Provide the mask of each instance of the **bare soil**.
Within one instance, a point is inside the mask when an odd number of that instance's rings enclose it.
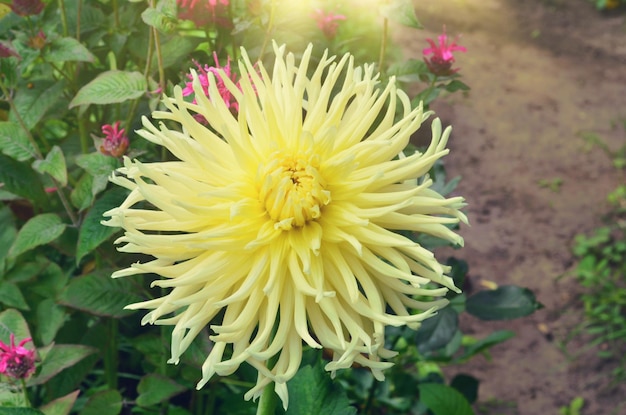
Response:
[[[463,79],[473,89],[465,96],[457,92],[437,101],[432,108],[453,130],[446,166],[450,178],[460,175],[463,179],[455,192],[466,197],[471,226],[461,228],[467,246],[459,251],[439,251],[440,258],[452,254],[469,262],[471,279],[478,288],[484,279],[501,285],[514,284],[531,288],[545,308],[522,320],[486,324],[471,317],[462,318],[463,331],[481,338],[496,329],[513,329],[517,337],[493,349],[491,361],[480,356],[460,368],[449,368],[450,375],[460,370],[481,379],[477,415],[553,415],[579,395],[586,400],[582,415],[626,415],[626,385],[611,386],[610,364],[596,357],[596,350],[585,350],[586,340],[582,335],[564,345],[564,341],[584,317],[576,299],[580,289],[569,273],[576,262],[571,253],[574,235],[592,232],[608,209],[605,196],[619,184],[620,176],[600,149],[587,150],[579,133],[594,130],[615,150],[626,142],[626,133],[620,124],[626,117],[626,20],[624,12],[599,13],[588,0],[415,0],[418,17],[427,30],[398,33],[407,57],[420,59],[427,37],[436,38],[445,23],[449,35],[461,34],[459,41],[469,52],[456,54]]]

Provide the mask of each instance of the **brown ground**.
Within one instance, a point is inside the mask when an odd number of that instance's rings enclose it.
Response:
[[[558,345],[582,318],[582,312],[575,307],[577,284],[569,277],[557,278],[573,268],[571,248],[574,235],[593,231],[606,209],[605,196],[617,186],[620,176],[600,149],[588,151],[578,133],[584,129],[599,132],[614,149],[625,143],[626,133],[613,123],[626,119],[626,23],[625,13],[599,14],[587,0],[415,0],[418,17],[428,30],[399,35],[409,57],[420,58],[425,37],[436,37],[444,23],[450,35],[462,34],[460,42],[469,52],[456,55],[463,79],[472,89],[467,97],[457,93],[440,100],[432,107],[445,122],[453,124],[454,130],[446,163],[449,177],[463,176],[457,192],[467,198],[471,226],[461,229],[467,246],[454,254],[468,261],[473,281],[490,280],[500,284],[515,284],[531,288],[546,307],[530,317],[514,322],[486,324],[469,317],[462,319],[464,331],[482,337],[495,329],[512,328],[518,337],[493,349],[491,363],[480,356],[458,370],[475,375],[481,382],[478,415],[555,415],[578,395],[586,400],[582,415],[626,415],[626,387],[609,388],[609,368],[596,358],[594,350],[570,360]],[[580,353],[585,339],[568,343],[569,353]],[[540,186],[541,181],[562,180],[562,186],[552,189]],[[543,323],[553,336],[547,336],[539,330]]]

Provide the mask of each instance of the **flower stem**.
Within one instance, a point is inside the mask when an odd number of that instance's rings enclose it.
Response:
[[[387,47],[388,27],[388,19],[385,17],[383,20],[383,30],[380,49],[378,67],[379,72],[382,74],[385,72],[383,67],[385,59],[386,51]]]
[[[23,394],[24,404],[25,406],[30,408],[31,406],[30,400],[29,400],[27,388],[25,379],[21,378],[23,379],[20,379],[21,383],[21,386]]]
[[[274,20],[275,15],[276,1],[272,0],[270,7],[270,15],[264,39],[258,59],[260,62],[264,55],[270,38],[273,30]]]
[[[63,36],[66,37],[68,36],[68,25],[66,12],[65,7],[64,0],[58,0],[58,6],[60,13],[63,31]]]
[[[260,398],[257,409],[256,415],[274,415],[277,403],[277,399],[278,397],[274,391],[273,382],[265,386],[265,387]]]
[[[106,324],[107,338],[108,339],[105,352],[104,361],[106,383],[109,389],[117,389],[118,350],[118,321],[114,318],[110,318],[104,323]]]

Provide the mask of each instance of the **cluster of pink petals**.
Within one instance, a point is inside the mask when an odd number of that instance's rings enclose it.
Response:
[[[464,52],[468,51],[465,47],[457,45],[455,39],[450,43],[444,27],[444,30],[442,34],[438,36],[438,45],[430,38],[426,39],[430,46],[431,47],[423,49],[424,59],[427,66],[432,73],[439,76],[451,75],[460,69],[452,69],[452,65],[455,61],[453,52],[457,51]],[[431,58],[427,56],[432,55]]]
[[[24,379],[31,375],[35,370],[35,351],[23,347],[27,342],[31,342],[32,338],[27,338],[23,340],[16,346],[15,343],[15,337],[12,332],[10,335],[10,344],[6,344],[0,341],[0,374],[2,374],[15,379]]]
[[[102,154],[108,155],[114,157],[120,157],[125,154],[129,144],[129,140],[127,136],[124,128],[120,128],[120,121],[116,121],[113,125],[109,124],[103,125],[101,129],[105,137],[101,139],[98,139],[99,143],[99,149]]]
[[[185,20],[192,20],[197,27],[204,26],[210,24],[215,24],[224,27],[228,27],[233,25],[227,17],[227,8],[229,4],[229,0],[177,0],[177,4],[179,8],[178,17]]]
[[[339,26],[339,21],[346,20],[346,16],[330,12],[326,12],[321,9],[315,9],[313,16],[316,21],[318,27],[328,39],[333,39],[336,35],[337,30]]]
[[[220,66],[217,55],[214,51],[213,55],[216,66],[211,67],[207,65],[202,66],[196,61],[194,61],[198,69],[197,76],[205,96],[209,97],[209,72],[215,76],[217,88],[222,99],[228,108],[236,114],[239,110],[239,104],[226,86],[223,76],[225,76],[238,86],[237,75],[232,71],[230,57],[229,57],[225,66]],[[193,84],[193,75],[187,74],[189,80],[182,92],[184,96],[194,95]],[[202,122],[206,121],[202,118],[197,120]],[[197,103],[196,97],[192,103]]]

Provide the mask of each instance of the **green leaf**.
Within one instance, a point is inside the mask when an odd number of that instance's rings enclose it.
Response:
[[[382,16],[390,20],[411,28],[422,29],[423,27],[416,17],[415,10],[412,0],[392,0],[390,4],[380,7],[380,11]]]
[[[29,140],[27,135],[23,129],[17,124],[13,122],[4,121],[0,123],[0,150],[8,156],[18,161],[26,161],[36,157],[36,150]]]
[[[46,213],[31,218],[19,231],[16,238],[9,251],[9,257],[14,258],[38,246],[49,243],[57,239],[63,232],[66,226],[61,220],[59,216],[53,213]]]
[[[296,375],[287,383],[290,401],[287,414],[308,415],[352,415],[357,413],[356,408],[352,407],[345,393],[344,389],[333,384],[328,374],[323,371],[320,366],[312,367],[308,365],[300,368]]]
[[[512,338],[516,335],[513,331],[505,330],[498,330],[493,332],[485,338],[477,341],[469,345],[465,348],[463,356],[459,360],[463,361],[468,359],[479,353],[485,351],[494,346]]]
[[[136,400],[137,405],[146,407],[151,406],[170,399],[172,397],[186,390],[187,388],[164,376],[157,374],[148,374],[142,378],[137,387],[138,396]]]
[[[48,62],[81,61],[84,62],[94,62],[94,55],[83,45],[76,39],[69,37],[64,38],[58,38],[52,41],[49,47],[43,55],[44,59]]]
[[[391,76],[396,76],[397,79],[402,82],[416,82],[420,80],[420,75],[429,73],[429,70],[424,61],[415,59],[411,59],[404,61],[393,64],[389,69],[387,73]]]
[[[416,333],[415,339],[417,344],[418,351],[424,355],[437,350],[447,345],[453,338],[458,327],[458,314],[452,307],[446,307],[438,311],[436,315],[423,321]]]
[[[160,32],[164,34],[168,34],[173,32],[177,24],[177,20],[175,15],[170,15],[158,9],[149,7],[142,12],[141,16],[144,23],[155,28]]]
[[[93,181],[93,177],[89,174],[84,174],[80,179],[70,194],[70,198],[71,202],[75,207],[81,211],[89,207],[92,202],[94,197],[92,193]]]
[[[11,282],[1,281],[0,284],[0,303],[4,304],[7,307],[17,308],[23,310],[28,310],[30,309],[26,301],[17,285]]]
[[[0,410],[0,415],[44,415],[44,413],[37,409],[32,408],[20,407],[2,407]]]
[[[47,198],[38,176],[30,167],[11,158],[0,154],[0,183],[4,184],[2,189],[27,199],[37,205],[42,205]]]
[[[54,400],[41,407],[40,410],[46,415],[68,415],[70,412],[79,394],[80,390],[76,390],[60,398]]]
[[[123,102],[141,97],[147,91],[147,85],[145,77],[139,72],[131,72],[112,70],[100,74],[93,80],[81,88],[69,105],[69,109],[79,105],[100,104],[110,104]]]
[[[67,172],[65,159],[61,147],[54,145],[44,160],[35,160],[33,163],[33,168],[39,173],[43,174],[47,173],[51,176],[64,188],[67,184]]]
[[[0,313],[0,340],[6,344],[8,344],[10,340],[10,334],[13,333],[17,342],[27,338],[32,338],[26,321],[20,312],[14,309],[8,309]],[[29,346],[33,346],[30,343]]]
[[[508,320],[523,317],[532,314],[534,311],[543,307],[540,303],[536,301],[534,294],[528,289],[516,286],[502,286],[494,290],[488,290],[479,292],[469,297],[466,303],[466,309],[468,313],[483,320]]]
[[[451,92],[455,92],[460,90],[465,91],[469,91],[470,87],[461,81],[459,80],[453,80],[445,86],[446,91]]]
[[[80,415],[117,415],[121,412],[122,406],[122,398],[120,394],[117,390],[105,390],[91,396],[79,414]]]
[[[35,377],[30,379],[27,383],[30,386],[37,385],[45,383],[64,369],[72,366],[86,357],[96,352],[95,348],[82,345],[54,345],[44,358],[41,364],[41,370]]]
[[[39,303],[36,310],[37,316],[37,330],[39,339],[43,345],[47,345],[51,343],[59,330],[65,322],[67,314],[64,308],[56,304],[52,298],[46,298]]]
[[[437,383],[423,383],[418,386],[419,390],[419,400],[436,415],[475,415],[469,403],[461,393],[449,386]]]
[[[117,159],[97,152],[79,155],[76,158],[76,164],[83,168],[91,175],[95,177],[102,176],[108,177],[111,173],[118,165]]]
[[[55,82],[49,81],[35,80],[32,88],[23,88],[18,90],[14,102],[17,111],[28,129],[32,130],[43,117],[50,108],[54,107],[63,94],[64,84],[62,81]],[[14,112],[12,110],[9,115],[9,120],[19,124]]]
[[[95,249],[115,233],[118,232],[118,229],[102,225],[103,213],[111,209],[120,205],[125,199],[128,193],[125,189],[119,187],[115,187],[101,196],[95,203],[86,216],[80,228],[76,256],[76,263],[79,264],[81,259]]]
[[[163,67],[166,68],[179,64],[184,57],[186,60],[190,53],[194,51],[199,43],[199,40],[188,37],[175,36],[163,43],[162,48]],[[157,67],[158,64],[156,56],[153,56],[152,67]]]
[[[135,293],[131,281],[124,278],[114,279],[110,277],[111,270],[102,269],[93,273],[72,279],[70,283],[63,292],[60,299],[62,304],[97,315],[113,317],[123,317],[133,312],[122,308],[128,304],[141,301],[142,297]]]
[[[8,206],[2,206],[0,209],[0,269],[6,269],[3,264],[11,245],[15,239],[17,232],[12,212]]]

